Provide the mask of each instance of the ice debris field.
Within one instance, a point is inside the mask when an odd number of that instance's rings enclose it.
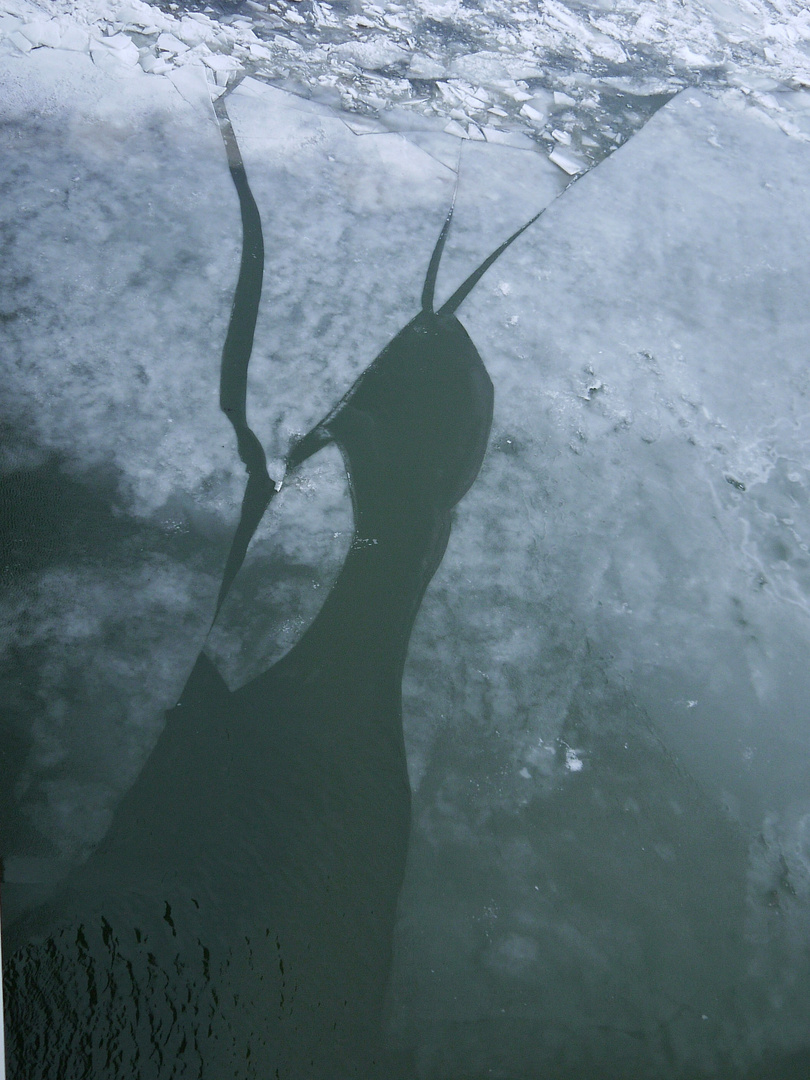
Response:
[[[0,48],[25,54],[39,48],[86,51],[100,68],[139,68],[159,76],[190,65],[204,65],[219,92],[236,76],[248,74],[308,98],[338,107],[356,132],[411,129],[442,130],[464,138],[544,151],[568,175],[577,175],[633,134],[664,96],[689,86],[734,89],[746,96],[750,106],[790,133],[806,138],[806,123],[795,117],[783,94],[810,86],[810,12],[801,0],[715,0],[565,3],[494,2],[485,6],[442,0],[377,5],[319,0],[248,0],[241,6],[166,3],[151,5],[135,0],[55,0],[4,0],[0,22]]]

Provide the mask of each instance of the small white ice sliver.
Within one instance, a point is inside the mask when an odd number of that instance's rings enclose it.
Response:
[[[549,155],[549,160],[560,168],[570,176],[576,175],[585,171],[585,164],[573,155],[572,153],[558,145]]]

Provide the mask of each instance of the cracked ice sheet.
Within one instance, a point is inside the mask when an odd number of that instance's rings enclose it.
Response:
[[[103,834],[113,802],[137,772],[162,725],[162,711],[177,698],[206,630],[229,535],[237,516],[243,482],[227,422],[218,409],[218,361],[239,260],[239,216],[218,133],[209,112],[205,118],[166,79],[99,69],[86,54],[40,50],[26,57],[5,56],[0,65],[0,105],[4,162],[2,298],[4,352],[2,497],[22,535],[6,560],[2,614],[3,696],[10,709],[3,791],[17,802],[5,830],[4,854],[40,856],[58,871],[84,855]],[[13,908],[14,886],[3,896]]]
[[[459,313],[492,372],[498,397],[491,450],[479,480],[458,509],[448,552],[418,616],[405,679],[405,723],[415,798],[415,825],[391,1002],[393,1031],[436,1059],[435,1070],[545,1068],[557,1035],[536,1046],[536,1016],[566,1032],[574,1015],[583,1056],[593,1051],[592,1034],[630,1068],[636,1059],[603,1032],[657,1024],[676,981],[687,1007],[673,1034],[678,1062],[693,1065],[716,1053],[723,1024],[749,1025],[756,987],[734,1014],[727,1000],[744,952],[712,931],[719,921],[741,926],[748,859],[744,827],[772,809],[798,821],[807,764],[796,704],[806,692],[794,660],[808,646],[800,563],[760,553],[782,502],[798,515],[789,484],[801,483],[805,419],[795,403],[809,331],[804,312],[807,254],[800,242],[803,187],[810,169],[806,147],[761,124],[735,96],[722,103],[692,93],[677,100],[599,171],[568,192],[484,279]],[[273,252],[251,375],[251,416],[272,455],[319,418],[415,310],[425,265],[450,197],[451,177],[395,135],[353,135],[321,109],[303,111],[269,90],[233,95],[230,106]],[[464,147],[455,220],[438,287],[439,298],[560,187],[539,157],[479,145]],[[288,493],[295,501],[339,480],[334,460]],[[766,1044],[796,1040],[802,1003],[794,998],[792,1018],[763,1036]],[[275,631],[268,621],[262,646],[241,660],[241,679],[271,650]],[[301,524],[294,513],[289,527],[269,516],[263,542]],[[235,617],[220,657],[241,646]],[[705,1026],[700,1003],[706,996],[722,1002]],[[767,564],[772,584],[758,586],[756,559]],[[483,1042],[469,1041],[470,1020],[488,1032]],[[760,374],[778,356],[780,381]],[[553,906],[561,895],[569,906],[563,919]],[[763,882],[771,864],[754,859]],[[671,905],[683,911],[673,930]]]
[[[306,432],[323,417],[385,345],[416,313],[429,257],[453,197],[456,174],[401,133],[356,135],[334,113],[253,81],[245,81],[226,100],[262,219],[267,253],[265,284],[249,376],[250,421],[273,459],[284,458],[293,435]],[[244,570],[212,639],[212,652],[232,688],[258,673],[290,645],[317,609],[344,556],[352,527],[339,454],[318,455],[308,471],[283,491],[258,532]],[[561,174],[540,155],[479,144],[464,147],[452,237],[439,278],[437,297],[440,304],[489,251],[562,190]],[[299,561],[311,565],[327,558],[323,576],[301,585],[316,592],[293,602],[292,611],[280,616],[292,596],[276,591],[276,619],[254,604],[255,631],[246,631],[244,620],[255,577],[280,543],[292,544],[299,535]],[[312,549],[316,514],[324,512],[328,501],[333,543],[316,557]],[[414,727],[411,761],[414,779],[418,781],[424,726]],[[302,515],[310,515],[313,527],[302,530]]]
[[[500,1071],[505,1075],[545,1075],[554,1061],[570,1060],[576,1076],[593,1060],[627,1075],[671,1076],[738,1051],[749,1064],[764,1048],[795,1048],[806,1039],[805,963],[791,946],[808,924],[808,897],[797,883],[784,929],[756,945],[760,973],[788,962],[783,1019],[769,1022],[757,1010],[762,984],[744,977],[754,947],[741,942],[743,902],[764,911],[781,843],[807,878],[810,862],[796,840],[806,829],[810,735],[806,718],[808,648],[808,385],[810,252],[803,221],[810,157],[807,146],[765,126],[732,95],[721,103],[688,91],[659,113],[640,135],[572,189],[490,271],[459,313],[490,370],[497,391],[491,448],[480,477],[457,511],[451,543],[417,620],[406,677],[410,745],[424,749],[391,999],[392,1029],[428,1061],[425,1077]],[[684,1011],[671,1025],[674,1060],[621,1043],[621,1031],[644,1030],[678,1006]],[[765,818],[774,822],[768,857],[756,854],[751,885],[745,836]],[[570,750],[583,769],[566,769]]]
[[[239,213],[201,69],[185,68],[165,79],[98,68],[86,55],[41,51],[25,58],[6,57],[2,70],[8,158],[15,171],[3,205],[10,245],[3,302],[10,363],[4,399],[6,493],[12,503],[43,506],[57,493],[56,515],[75,524],[75,534],[32,552],[17,568],[2,623],[9,687],[20,662],[27,673],[26,695],[14,713],[17,746],[6,791],[17,785],[11,854],[49,859],[60,871],[87,852],[103,833],[112,804],[137,771],[161,726],[162,710],[175,700],[205,633],[230,531],[236,519],[244,481],[229,427],[217,407],[219,355],[239,259]],[[249,413],[273,460],[283,456],[292,437],[320,417],[416,309],[427,261],[453,194],[456,173],[398,133],[360,139],[331,111],[267,87],[245,85],[230,104],[263,216],[269,264],[250,380]],[[236,686],[287,649],[317,610],[346,552],[351,516],[340,455],[324,453],[281,495],[259,534],[211,646],[231,683]],[[465,157],[462,189],[484,170],[490,198],[505,207],[509,183],[513,196],[510,229],[560,189],[559,175],[542,157],[481,147]],[[240,621],[239,595],[261,591],[252,622]],[[484,228],[474,199],[460,198],[459,220]],[[486,234],[494,246],[503,236],[494,226]],[[458,280],[472,267],[459,259]]]
[[[749,116],[735,96],[720,104],[693,93],[668,106],[639,137],[565,195],[484,278],[459,312],[496,382],[496,419],[485,470],[458,510],[448,553],[418,615],[406,676],[406,729],[417,799],[392,1010],[399,1034],[451,1063],[508,1067],[511,1034],[575,1015],[616,1027],[657,1022],[667,984],[677,977],[697,1010],[702,983],[690,966],[704,952],[720,992],[728,955],[709,933],[744,895],[745,855],[717,803],[756,822],[766,808],[786,815],[786,843],[801,832],[799,803],[806,742],[799,724],[807,637],[804,578],[805,394],[807,259],[801,210],[809,172],[807,148]],[[108,803],[135,769],[202,640],[243,479],[226,423],[215,408],[218,359],[238,258],[238,215],[213,122],[175,103],[121,170],[119,108],[138,134],[167,83],[133,100],[134,75],[106,125],[94,119],[93,100],[115,101],[118,84],[82,65],[66,73],[58,96],[39,67],[3,77],[54,119],[24,161],[37,172],[41,204],[14,205],[13,226],[39,255],[33,268],[21,260],[20,289],[33,288],[12,396],[16,454],[30,466],[59,451],[70,474],[104,493],[96,469],[114,462],[111,502],[134,524],[125,544],[57,568],[61,584],[41,570],[18,584],[19,608],[34,608],[21,644],[48,659],[34,693],[68,703],[35,716],[36,746],[26,779],[32,827],[69,857],[98,837]],[[263,218],[269,266],[248,398],[251,421],[273,457],[324,413],[416,309],[427,260],[452,195],[453,174],[395,134],[354,136],[336,115],[302,109],[274,90],[261,108],[236,94],[230,102]],[[560,177],[528,153],[465,145],[457,211],[438,288],[443,297],[502,239],[556,192]],[[291,492],[288,524],[277,501],[257,543],[278,543],[277,566],[299,563],[305,588],[327,585],[348,529],[339,462],[319,461]],[[56,240],[76,209],[62,199],[65,139],[84,168],[89,202],[126,227],[124,252],[83,208],[75,231],[69,279]],[[624,820],[647,832],[615,862],[644,898],[639,919],[624,893],[595,916],[590,890],[618,884],[594,849],[628,833]],[[163,681],[132,716],[119,715],[111,738],[109,700],[127,700],[157,655]],[[677,1054],[717,1042],[717,1027],[682,1021]],[[83,303],[42,305],[41,298],[81,290],[83,273],[108,291]],[[233,666],[237,678],[259,662],[275,634],[271,596],[262,646]],[[701,802],[668,760],[667,747],[698,775],[709,795]],[[93,791],[76,791],[90,758],[101,821],[81,822]],[[154,174],[132,172],[161,138],[167,150]],[[74,690],[88,653],[101,656],[91,689]],[[150,203],[162,209],[154,230],[135,228]],[[670,898],[692,913],[671,931]],[[573,986],[589,971],[581,989],[550,1001],[548,987]],[[154,414],[182,425],[180,438],[154,425]],[[458,1038],[479,1021],[486,1046]],[[143,245],[144,281],[126,263]],[[665,745],[643,736],[643,709]],[[571,902],[564,920],[552,908],[559,894]],[[132,380],[138,362],[149,377],[143,391]],[[523,1005],[500,1019],[519,989]],[[332,533],[318,533],[326,504]],[[552,846],[574,838],[573,856]],[[232,619],[229,649],[242,648]],[[631,767],[609,756],[627,749]],[[584,768],[566,769],[569,750]]]

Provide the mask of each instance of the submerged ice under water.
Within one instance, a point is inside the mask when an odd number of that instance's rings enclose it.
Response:
[[[264,226],[265,277],[248,382],[247,414],[278,480],[293,437],[312,429],[419,307],[425,267],[457,186],[455,212],[436,291],[441,304],[484,257],[545,204],[550,208],[492,267],[458,312],[496,388],[492,435],[479,478],[455,511],[449,546],[418,613],[403,679],[403,723],[414,810],[387,999],[387,1045],[407,1077],[803,1076],[807,1073],[810,900],[808,686],[808,244],[804,219],[808,181],[807,13],[797,4],[753,3],[470,7],[286,4],[212,8],[6,3],[0,25],[3,162],[4,520],[3,904],[8,946],[106,834],[117,802],[139,774],[205,640],[242,497],[245,475],[218,400],[219,363],[240,259],[240,217],[211,102],[246,74],[225,99]],[[345,469],[328,447],[283,486],[258,529],[207,648],[231,690],[241,687],[301,639],[355,543]]]

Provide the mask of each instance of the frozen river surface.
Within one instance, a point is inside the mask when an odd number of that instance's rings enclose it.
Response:
[[[799,3],[380,3],[165,4],[5,0],[0,9],[0,329],[3,363],[0,811],[7,1060],[14,1080],[363,1077],[382,1080],[805,1078],[810,1070],[810,312],[810,16]],[[542,210],[458,303],[454,295],[485,258]]]

